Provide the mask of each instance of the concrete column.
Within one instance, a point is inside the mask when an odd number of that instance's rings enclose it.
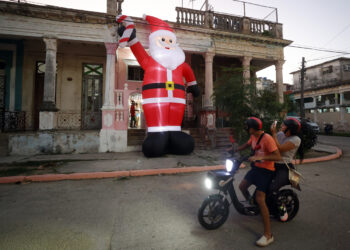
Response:
[[[277,94],[278,100],[281,104],[282,103],[284,102],[283,93],[283,65],[285,61],[284,60],[280,60],[275,63],[276,73],[276,80]]]
[[[105,87],[104,100],[103,109],[114,109],[115,107],[114,93],[115,85],[115,65],[116,55],[117,43],[105,43],[106,50],[107,54],[106,65],[106,82]]]
[[[345,116],[345,107],[343,107],[344,99],[344,93],[340,93],[340,123],[341,125],[345,125],[346,121],[345,120],[344,114]]]
[[[107,7],[107,14],[113,15],[117,15],[117,6],[118,8],[117,4],[118,6],[117,0],[108,0],[106,1]]]
[[[216,112],[213,101],[212,97],[213,93],[213,59],[215,55],[215,53],[211,51],[205,53],[205,90],[204,101],[202,104],[202,109],[200,113],[201,121],[200,123],[202,127],[204,127],[210,130],[215,130]],[[215,136],[214,134],[213,136],[212,140]]]
[[[248,85],[249,83],[250,85],[250,65],[252,58],[253,57],[244,56],[241,61],[242,61],[243,75],[243,80],[244,84]]]
[[[57,39],[51,38],[45,38],[43,39],[46,45],[46,55],[45,66],[44,87],[44,91],[43,104],[41,110],[48,111],[57,111],[57,109],[55,103],[56,78],[56,65],[57,43]]]
[[[102,128],[99,135],[100,141],[99,152],[112,152],[125,151],[127,147],[127,130],[117,131],[116,125],[117,125],[116,120],[120,120],[124,121],[123,110],[116,111],[115,102],[115,65],[116,55],[117,43],[105,43],[106,51],[107,55],[106,62],[106,76],[104,94],[104,103],[102,109]],[[119,103],[123,103],[125,97],[121,92]],[[121,105],[120,109],[123,109],[125,106]]]
[[[215,55],[215,53],[213,52],[206,52],[205,55],[205,94],[204,99],[203,108],[210,107],[214,107],[212,98],[213,92],[213,59]]]
[[[45,71],[44,82],[44,93],[42,106],[40,107],[39,120],[39,130],[51,130],[57,128],[57,121],[56,114],[58,110],[56,106],[55,100],[56,90],[56,65],[57,43],[57,39],[53,38],[45,37],[43,39],[45,43],[46,47]]]
[[[316,97],[313,97],[313,101],[315,104],[314,108],[315,106],[313,117],[314,115],[314,122],[317,123],[318,122],[317,115],[317,110],[316,106],[317,108],[316,101]]]

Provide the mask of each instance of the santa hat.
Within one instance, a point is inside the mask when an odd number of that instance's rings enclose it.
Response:
[[[172,29],[169,25],[169,24],[162,20],[152,16],[147,15],[143,15],[143,19],[147,21],[151,26],[151,33],[150,38],[156,36],[169,36],[175,38],[177,38],[176,37],[173,30]]]

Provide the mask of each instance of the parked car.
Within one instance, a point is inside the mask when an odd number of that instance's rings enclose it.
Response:
[[[308,125],[312,127],[313,130],[317,135],[320,131],[320,129],[317,123],[313,122],[308,119],[305,119],[305,120]],[[300,121],[301,121],[301,117],[297,116],[289,116],[286,118],[294,118]]]

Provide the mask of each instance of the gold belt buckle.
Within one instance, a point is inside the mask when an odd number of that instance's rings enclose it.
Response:
[[[166,83],[166,90],[174,90],[175,89],[174,86],[174,82],[172,81],[166,81],[165,85]]]

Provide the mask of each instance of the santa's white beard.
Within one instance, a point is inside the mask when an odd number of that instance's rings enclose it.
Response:
[[[150,44],[150,54],[154,60],[160,64],[164,67],[168,69],[173,70],[175,69],[185,61],[185,54],[182,49],[178,46],[177,45],[175,49],[170,49],[168,50],[164,48],[159,47],[156,43],[152,42]]]

